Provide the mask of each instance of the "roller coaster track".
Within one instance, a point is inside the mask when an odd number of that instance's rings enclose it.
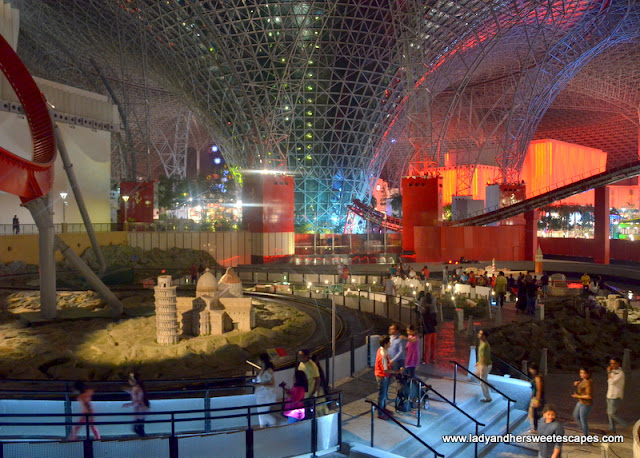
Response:
[[[0,190],[18,196],[25,203],[49,193],[53,183],[53,165],[56,158],[56,145],[53,125],[46,100],[25,66],[6,40],[0,34],[0,68],[11,85],[21,104],[31,132],[33,148],[33,157],[32,162],[0,147],[0,166],[2,170],[0,177]]]
[[[449,227],[464,226],[483,226],[533,210],[591,189],[606,186],[622,180],[640,175],[640,160],[636,160],[629,163],[615,167],[552,190],[526,199],[511,205],[496,209],[489,209],[481,214],[464,219],[445,223]]]
[[[367,205],[358,199],[354,199],[353,203],[347,207],[349,210],[374,225],[398,232],[402,232],[402,219],[394,217],[378,211]]]

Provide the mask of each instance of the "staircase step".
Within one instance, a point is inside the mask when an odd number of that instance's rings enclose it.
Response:
[[[350,450],[349,457],[354,458],[402,458],[402,456],[391,453],[380,449],[374,448],[362,444],[358,444],[353,446]]]
[[[423,415],[423,428],[415,432],[421,439],[433,448],[446,456],[464,456],[468,453],[472,454],[476,444],[470,443],[445,443],[442,439],[442,435],[460,435],[475,434],[475,423],[454,408],[445,403],[444,407],[438,405],[440,412],[436,418]],[[506,418],[507,400],[495,398],[491,403],[482,403],[479,397],[472,397],[458,403],[458,407],[480,422],[486,425],[479,427],[478,433],[489,435],[503,435],[506,431]],[[426,455],[424,446],[411,437],[391,448],[389,452],[401,454],[405,456],[419,456]],[[510,416],[510,430],[516,426],[521,424],[526,417],[526,412],[512,408]],[[478,449],[482,450],[494,444],[478,443]]]

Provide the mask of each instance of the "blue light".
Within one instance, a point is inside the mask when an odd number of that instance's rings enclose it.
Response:
[[[221,159],[220,157],[216,157],[215,159],[214,157],[214,163],[218,165],[221,163]]]
[[[212,147],[211,145],[211,150],[214,154],[215,153],[219,151],[219,149],[217,145],[213,145]]]

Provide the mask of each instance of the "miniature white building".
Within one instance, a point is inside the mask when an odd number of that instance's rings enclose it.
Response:
[[[183,310],[182,317],[182,333],[186,335],[219,335],[232,330],[249,331],[255,326],[255,315],[250,298],[237,297],[233,294],[238,290],[237,286],[230,288],[228,283],[221,289],[213,273],[206,269],[196,284],[196,297],[177,297],[178,309]],[[235,275],[232,270],[231,284],[238,285],[232,275]],[[242,292],[242,284],[239,282],[239,291]]]
[[[162,345],[169,345],[178,343],[179,339],[179,330],[177,316],[177,303],[176,286],[172,286],[172,276],[158,276],[158,285],[154,288],[155,294],[156,315],[157,335],[157,342]]]
[[[226,272],[221,278],[219,284],[219,290],[221,293],[221,297],[243,297],[243,288],[241,280],[235,272],[233,268],[229,267]]]

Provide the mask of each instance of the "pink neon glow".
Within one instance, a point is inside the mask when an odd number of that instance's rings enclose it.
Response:
[[[433,72],[457,54],[474,48],[481,43],[495,36],[499,30],[511,28],[522,22],[528,25],[536,23],[545,26],[556,24],[561,28],[568,28],[574,26],[586,13],[596,10],[599,14],[610,6],[610,0],[604,0],[600,2],[593,2],[586,0],[576,0],[572,2],[560,2],[552,7],[550,15],[548,8],[540,7],[532,11],[521,22],[510,16],[502,14],[498,17],[498,25],[492,28],[487,28],[487,31],[468,38],[453,49],[443,55],[415,84],[415,88],[419,88]],[[388,126],[382,138],[387,139],[393,127],[404,110],[403,106],[407,101],[409,96],[407,94],[398,104],[394,118]],[[525,8],[526,2],[517,1],[516,9]],[[371,161],[372,166],[380,151],[376,151]]]

